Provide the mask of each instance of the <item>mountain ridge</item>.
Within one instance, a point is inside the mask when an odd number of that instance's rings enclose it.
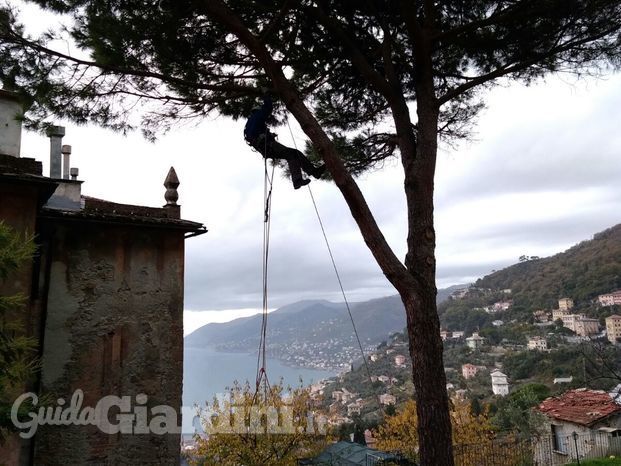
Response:
[[[521,306],[540,307],[553,307],[558,299],[566,296],[578,301],[586,301],[594,299],[598,295],[621,287],[621,223],[593,235],[592,239],[582,241],[566,250],[545,258],[539,258],[535,260],[526,260],[485,276],[475,282],[475,287],[497,289],[511,288],[514,300]]]
[[[305,300],[286,305],[270,313],[267,334],[267,351],[270,356],[293,365],[326,369],[342,369],[360,357],[360,351],[351,326],[351,322],[344,303],[336,303],[324,300]],[[362,302],[350,303],[350,307],[362,344],[368,348],[372,348],[388,338],[391,333],[402,331],[406,324],[404,308],[398,294]],[[185,337],[185,346],[189,348],[210,348],[224,352],[256,352],[259,342],[260,315],[235,319],[231,322],[208,324],[196,330]],[[438,300],[445,300],[451,292],[465,285],[459,285],[438,291]]]
[[[491,290],[478,292],[465,299],[444,300],[454,291],[468,285],[458,285],[438,291],[439,313],[444,328],[472,331],[499,318],[480,309],[496,300],[512,299],[512,306],[506,317],[512,318],[529,319],[537,308],[552,309],[561,297],[571,297],[578,303],[588,303],[599,294],[621,288],[621,223],[594,235],[592,239],[583,241],[563,252],[544,258],[522,258],[521,262],[484,276],[474,283],[472,290]],[[361,356],[344,303],[335,303],[324,300],[306,300],[290,304],[270,313],[267,338],[269,355],[292,365],[330,369],[343,369]],[[398,294],[363,302],[351,303],[350,307],[360,337],[365,350],[372,350],[392,333],[402,331],[406,324],[404,309]],[[219,351],[238,352],[253,352],[258,347],[261,316],[257,315],[222,324],[207,324],[186,337],[185,344],[189,347],[212,347]],[[509,295],[503,294],[505,289],[512,289]]]

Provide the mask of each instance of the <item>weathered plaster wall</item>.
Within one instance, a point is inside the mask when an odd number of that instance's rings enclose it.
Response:
[[[84,406],[93,406],[105,395],[131,396],[132,405],[136,406],[136,395],[143,393],[148,396],[147,407],[165,404],[177,410],[180,425],[183,355],[183,334],[182,330],[184,242],[183,233],[154,228],[80,222],[47,221],[43,226],[43,231],[55,239],[46,254],[51,262],[42,369],[42,391],[68,400],[77,388],[84,391]],[[179,464],[179,435],[129,434],[112,435],[101,433],[97,428],[80,426],[41,427],[36,439],[35,464],[135,464],[140,457],[140,464]]]

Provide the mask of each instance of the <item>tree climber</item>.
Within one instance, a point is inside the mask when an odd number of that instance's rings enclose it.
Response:
[[[294,189],[298,189],[301,187],[310,183],[310,179],[304,178],[302,174],[302,170],[309,175],[319,179],[325,171],[325,165],[315,166],[297,149],[287,147],[279,143],[276,139],[276,135],[270,132],[267,127],[267,121],[272,113],[272,98],[267,92],[264,97],[262,106],[253,110],[244,128],[244,139],[265,158],[286,160],[288,164]]]

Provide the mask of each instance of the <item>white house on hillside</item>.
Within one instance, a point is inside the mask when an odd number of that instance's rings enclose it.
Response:
[[[474,332],[471,337],[466,338],[466,343],[468,347],[474,350],[478,349],[483,346],[485,340],[482,336],[481,338],[478,333]]]
[[[568,311],[572,309],[574,307],[574,303],[573,299],[569,298],[562,298],[558,300],[559,309],[564,311]]]
[[[598,301],[601,306],[606,306],[621,305],[621,290],[617,290],[610,293],[603,294],[598,296]]]
[[[495,395],[504,396],[509,395],[509,384],[506,375],[498,370],[495,370],[490,374],[492,382],[492,390]]]
[[[406,357],[403,355],[399,354],[395,356],[394,360],[397,367],[400,367],[405,365]]]
[[[536,337],[531,337],[528,342],[528,348],[529,350],[533,350],[546,351],[547,349],[547,341],[546,339],[539,336],[534,336]]]
[[[391,405],[389,404],[395,405],[396,403],[396,397],[393,395],[387,393],[379,396],[379,400],[380,404],[385,405]]]

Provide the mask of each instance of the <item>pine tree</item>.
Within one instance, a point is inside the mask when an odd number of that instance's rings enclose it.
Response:
[[[621,24],[621,6],[617,0],[385,1],[344,2],[333,0],[284,1],[244,0],[163,0],[148,2],[133,0],[35,0],[39,5],[74,16],[71,37],[91,58],[76,58],[48,47],[50,36],[26,38],[13,12],[4,8],[0,13],[0,79],[5,87],[20,92],[29,107],[27,124],[37,128],[49,113],[81,123],[89,121],[124,132],[138,125],[151,138],[175,122],[216,112],[238,118],[248,114],[265,85],[279,98],[278,112],[281,123],[286,109],[296,119],[312,144],[312,152],[325,162],[331,176],[346,201],[364,239],[382,271],[401,296],[406,310],[417,405],[422,465],[452,465],[451,428],[436,304],[436,272],[433,192],[438,140],[465,137],[483,102],[480,92],[502,79],[530,82],[551,72],[596,73],[620,64],[619,35]],[[402,262],[388,244],[353,177],[397,154],[402,161],[408,225],[406,258]],[[138,123],[127,115],[140,108],[142,120]]]

